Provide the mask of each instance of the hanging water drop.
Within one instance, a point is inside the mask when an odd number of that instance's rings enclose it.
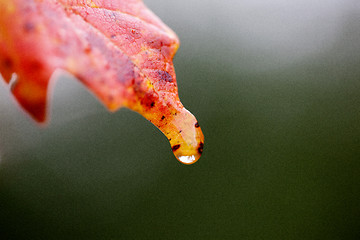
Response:
[[[195,163],[201,156],[203,151],[204,143],[204,137],[200,127],[197,121],[193,115],[183,107],[175,116],[172,120],[168,125],[172,127],[172,131],[165,133],[168,137],[170,139],[170,143],[172,147],[172,150],[175,156],[181,163],[189,165]]]
[[[147,108],[140,108],[141,110],[145,109],[149,111],[138,111],[152,123],[159,128],[168,139],[170,143],[172,152],[181,163],[189,165],[194,163],[201,157],[204,146],[204,137],[199,124],[195,117],[187,110],[184,107],[178,100],[175,104],[169,105],[165,108],[158,104],[156,104]]]
[[[197,160],[195,156],[193,155],[189,156],[176,156],[179,161],[184,164],[192,164],[196,162]]]

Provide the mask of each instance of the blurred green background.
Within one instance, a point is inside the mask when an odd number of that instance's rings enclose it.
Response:
[[[198,119],[205,135],[205,149],[202,157],[195,165],[184,166],[175,159],[166,138],[151,124],[139,115],[126,109],[111,114],[77,81],[69,77],[64,77],[56,82],[52,99],[50,124],[45,128],[40,128],[16,107],[3,83],[0,88],[0,239],[360,239],[360,2],[356,0],[330,0],[326,1],[296,0],[254,1],[146,0],[146,4],[179,35],[182,44],[175,61],[180,96],[183,103]]]

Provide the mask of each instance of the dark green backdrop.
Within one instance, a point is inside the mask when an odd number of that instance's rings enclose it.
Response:
[[[205,147],[203,156],[194,166],[181,165],[173,156],[166,138],[152,125],[140,116],[126,109],[110,114],[77,81],[65,76],[57,82],[54,91],[51,111],[52,118],[48,127],[41,129],[15,107],[4,85],[0,87],[0,239],[303,239],[360,239],[360,6],[356,0],[328,1],[274,1],[270,4],[259,1],[154,1],[145,1],[180,37],[182,45],[175,59],[180,96],[184,105],[198,118],[205,135]]]

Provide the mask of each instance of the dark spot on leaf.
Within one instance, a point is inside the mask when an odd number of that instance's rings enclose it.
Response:
[[[33,23],[29,22],[28,22],[24,24],[23,28],[25,32],[30,32],[34,30],[35,29],[35,25]]]
[[[183,131],[181,130],[178,132],[181,133]]]
[[[198,150],[197,148],[199,154],[202,154],[204,145],[201,141],[199,144]]]
[[[43,65],[41,62],[35,60],[31,62],[30,62],[28,66],[30,70],[31,69],[34,72],[38,72],[42,70],[44,66]]]
[[[173,152],[180,148],[181,145],[179,144],[172,146],[172,150]]]
[[[136,39],[142,38],[141,37],[141,33],[135,29],[130,29],[130,32],[132,36]]]
[[[198,122],[195,123],[195,128],[199,128],[200,127]]]
[[[150,108],[154,107],[155,103],[156,102],[151,102],[150,106],[152,107]]]
[[[3,65],[4,67],[9,69],[12,68],[13,64],[13,61],[9,58],[5,58],[3,61]]]
[[[165,116],[163,116],[162,115],[161,120],[164,120],[165,118]]]
[[[91,51],[92,50],[90,46],[86,46],[84,49],[84,52],[87,54],[89,54]]]
[[[168,72],[160,70],[159,69],[158,74],[161,79],[162,80],[168,82],[172,82],[173,80],[172,76],[171,76]]]

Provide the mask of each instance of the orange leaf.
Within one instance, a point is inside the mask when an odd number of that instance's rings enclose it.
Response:
[[[6,82],[10,82],[12,74],[16,73],[17,79],[11,87],[13,95],[22,107],[35,119],[40,122],[46,121],[47,109],[47,92],[50,78],[56,69],[66,70],[78,78],[88,89],[94,93],[109,110],[114,111],[122,107],[127,107],[141,114],[161,130],[168,138],[175,156],[183,163],[190,164],[198,160],[202,152],[204,139],[200,128],[194,116],[184,108],[179,99],[176,78],[172,60],[180,43],[174,32],[165,25],[139,0],[0,0],[0,70]]]

